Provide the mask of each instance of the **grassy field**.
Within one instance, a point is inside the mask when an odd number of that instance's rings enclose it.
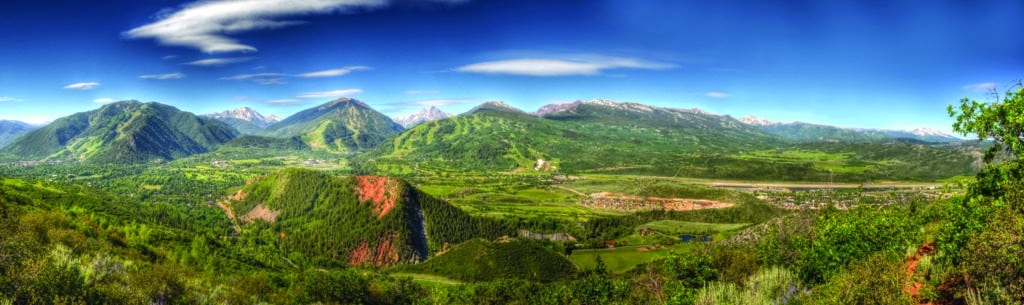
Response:
[[[701,246],[699,242],[693,242],[689,243],[677,243],[674,245],[646,251],[638,250],[647,246],[635,246],[619,247],[612,249],[596,249],[574,250],[569,259],[575,264],[583,270],[593,269],[596,265],[596,259],[599,255],[605,264],[607,269],[613,273],[623,273],[634,269],[636,265],[650,262],[668,257],[669,253],[673,251],[677,253],[685,253],[693,247]]]
[[[451,279],[441,276],[430,274],[413,273],[403,272],[390,273],[390,276],[397,278],[401,278],[406,277],[411,278],[415,282],[421,285],[430,287],[435,286],[443,286],[460,285],[465,283],[460,281]]]

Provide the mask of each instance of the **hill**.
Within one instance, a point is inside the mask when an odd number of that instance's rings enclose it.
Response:
[[[0,148],[5,147],[22,135],[39,127],[37,127],[20,121],[4,120],[0,120]]]
[[[381,113],[373,109],[364,103],[350,98],[341,98],[297,113],[267,128],[261,135],[283,138],[298,137],[314,149],[344,152],[351,152],[369,150],[381,143],[388,137],[402,131],[403,127]]]
[[[264,238],[264,242],[281,244],[284,248],[323,260],[323,264],[336,264],[388,266],[425,260],[430,253],[438,251],[446,244],[455,244],[477,237],[495,238],[504,235],[512,235],[514,231],[499,223],[469,216],[457,208],[420,192],[401,180],[372,176],[338,177],[311,170],[287,169],[257,179],[233,194],[227,204],[241,230]]]
[[[578,104],[566,110],[539,117],[493,102],[479,106],[464,114],[444,120],[421,124],[404,132],[360,158],[363,165],[372,163],[385,172],[401,172],[413,169],[505,171],[544,169],[572,172],[641,173],[673,174],[677,168],[663,166],[669,162],[675,162],[681,153],[694,152],[734,153],[744,150],[770,148],[782,143],[779,139],[729,117],[706,114],[698,111],[652,107],[638,104],[603,101],[591,101]]]
[[[546,249],[535,241],[524,239],[509,240],[497,242],[491,242],[480,239],[474,239],[461,244],[443,254],[433,258],[422,264],[408,266],[404,266],[398,270],[436,274],[455,279],[471,282],[476,281],[491,281],[499,279],[519,279],[543,282],[549,282],[570,277],[577,272],[577,267],[563,256]]]
[[[28,133],[0,151],[0,155],[9,155],[21,159],[74,159],[85,162],[100,163],[136,163],[169,160],[210,151],[238,136],[238,131],[221,122],[181,111],[174,107],[157,103],[141,103],[137,101],[124,101],[106,105],[96,110],[74,114],[57,120],[46,126]]]
[[[223,122],[235,128],[242,134],[251,135],[259,134],[263,130],[282,119],[274,115],[268,116],[264,116],[258,112],[248,107],[241,107],[241,108],[203,115],[205,117],[213,118]]]

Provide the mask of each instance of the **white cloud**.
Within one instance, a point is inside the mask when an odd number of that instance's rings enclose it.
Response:
[[[260,78],[280,78],[286,76],[286,74],[278,73],[257,73],[253,74],[245,74],[237,75],[229,77],[222,77],[221,80],[246,80]]]
[[[117,101],[111,98],[98,98],[93,100],[94,103],[111,103]]]
[[[611,57],[596,55],[584,55],[566,59],[527,58],[482,62],[470,64],[456,68],[455,71],[462,72],[486,74],[502,74],[545,77],[552,76],[597,75],[606,70],[621,69],[633,69],[656,70],[675,68],[675,65],[628,58]]]
[[[95,88],[101,85],[100,83],[96,82],[79,82],[81,83],[76,83],[65,86],[64,89],[85,90],[90,90]]]
[[[368,70],[372,68],[364,66],[350,66],[348,67],[319,71],[305,73],[297,75],[297,76],[305,78],[311,78],[332,77],[344,75],[350,73],[350,72]]]
[[[251,81],[263,85],[279,85],[285,83],[284,78],[288,75],[281,73],[257,73],[253,74],[245,74],[237,75],[229,77],[222,77],[221,80],[246,81]]]
[[[358,94],[364,92],[360,89],[340,89],[342,90],[337,90],[317,92],[309,92],[301,93],[295,98],[304,99],[331,98],[344,97]]]
[[[15,98],[7,96],[0,96],[0,102],[20,102],[23,100]]]
[[[997,88],[999,84],[994,82],[986,82],[984,83],[979,83],[967,85],[963,87],[966,90],[978,92],[987,92],[993,90]]]
[[[236,58],[215,58],[192,61],[184,64],[187,65],[209,67],[223,66],[225,65],[245,62],[255,59],[251,57],[238,57]]]
[[[143,75],[139,76],[139,78],[144,79],[163,80],[176,79],[180,79],[185,77],[186,75],[182,73],[170,73],[166,74],[157,74]]]
[[[178,55],[168,55],[161,57],[162,60],[166,61],[178,58]]]
[[[388,0],[207,0],[190,3],[179,10],[158,16],[158,21],[135,28],[123,33],[127,38],[152,38],[165,45],[191,47],[207,53],[230,52],[257,52],[255,47],[241,43],[227,35],[259,30],[269,30],[292,26],[305,23],[297,20],[278,20],[287,17],[318,14],[343,13],[360,9],[377,8],[387,5]]]
[[[719,99],[731,97],[730,96],[729,94],[724,92],[720,92],[712,91],[713,92],[708,92],[704,94],[704,95],[708,97],[715,98]]]

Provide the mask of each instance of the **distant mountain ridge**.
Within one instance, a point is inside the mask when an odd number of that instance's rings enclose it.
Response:
[[[450,117],[451,115],[441,111],[433,106],[424,108],[417,112],[409,115],[395,118],[393,120],[407,129],[422,123],[440,120]]]
[[[249,107],[241,107],[236,109],[202,115],[202,116],[216,119],[226,123],[235,128],[241,133],[251,135],[257,134],[264,129],[277,122],[281,121],[281,118],[275,115],[265,116]]]
[[[282,138],[299,137],[311,147],[315,149],[343,152],[349,152],[369,150],[381,143],[390,136],[402,132],[404,128],[385,115],[375,110],[361,101],[349,98],[340,98],[318,106],[301,111],[285,119],[266,128],[260,135]]]
[[[5,120],[0,120],[0,149],[4,148],[19,137],[39,127],[21,121]]]
[[[131,100],[108,104],[96,110],[78,113],[61,118],[46,126],[29,132],[2,150],[0,154],[35,160],[48,159],[72,159],[92,163],[137,163],[169,160],[210,151],[240,135],[235,129],[222,122],[181,111],[174,107],[154,102],[146,103]]]
[[[902,138],[935,143],[959,142],[961,139],[934,129],[926,128],[918,128],[910,131],[900,130],[862,128],[843,128],[834,126],[799,122],[783,123],[770,121],[749,115],[739,120],[744,123],[750,125],[792,141],[802,142],[813,141],[882,141]]]

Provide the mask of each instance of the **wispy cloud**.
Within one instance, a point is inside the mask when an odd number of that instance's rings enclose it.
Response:
[[[158,16],[158,21],[135,28],[123,33],[125,37],[136,39],[141,38],[152,38],[165,45],[191,47],[207,53],[228,52],[256,52],[256,48],[238,41],[228,35],[260,30],[270,30],[303,24],[301,20],[279,20],[287,17],[350,12],[361,9],[381,8],[389,4],[389,0],[223,0],[205,0],[191,3],[176,11]]]
[[[307,92],[301,93],[295,97],[297,98],[302,99],[332,98],[344,97],[358,94],[364,92],[360,89],[342,89],[338,90],[316,92]]]
[[[64,89],[81,90],[90,90],[100,86],[101,84],[97,82],[79,82],[81,83],[76,83],[65,86]]]
[[[235,58],[215,58],[192,61],[184,64],[187,65],[207,67],[215,67],[245,62],[255,59],[252,57],[237,57]]]
[[[728,93],[722,92],[712,91],[704,94],[707,98],[708,97],[719,99],[731,97]]]
[[[182,73],[169,73],[167,74],[157,74],[143,75],[139,76],[139,78],[144,79],[161,80],[180,79],[186,77],[186,75]]]
[[[93,100],[94,103],[111,103],[116,101],[115,99],[109,98],[98,98]]]
[[[591,75],[597,75],[607,70],[626,69],[659,70],[675,68],[676,66],[672,64],[649,61],[631,58],[612,57],[597,55],[585,55],[583,56],[572,56],[557,59],[549,58],[522,58],[474,63],[456,68],[455,71],[468,73],[491,74],[499,74],[546,77],[556,76]]]
[[[168,55],[161,57],[162,60],[166,61],[178,58],[178,55]]]
[[[277,99],[273,100],[269,100],[264,103],[274,106],[290,106],[300,104],[304,104],[305,102],[301,100],[297,99]]]
[[[979,83],[967,85],[963,87],[966,90],[977,92],[987,92],[993,90],[997,88],[999,84],[994,82],[986,82],[984,83]]]
[[[362,66],[348,66],[350,67],[345,67],[334,69],[325,70],[305,73],[296,75],[299,77],[308,78],[315,78],[332,77],[345,75],[351,72],[367,70],[371,69],[370,67]]]
[[[7,96],[0,96],[0,102],[21,102],[22,100],[20,99]]]
[[[255,73],[253,74],[244,74],[226,77],[219,78],[222,80],[245,81],[251,81],[263,85],[279,85],[285,83],[285,78],[288,75],[281,73]]]

